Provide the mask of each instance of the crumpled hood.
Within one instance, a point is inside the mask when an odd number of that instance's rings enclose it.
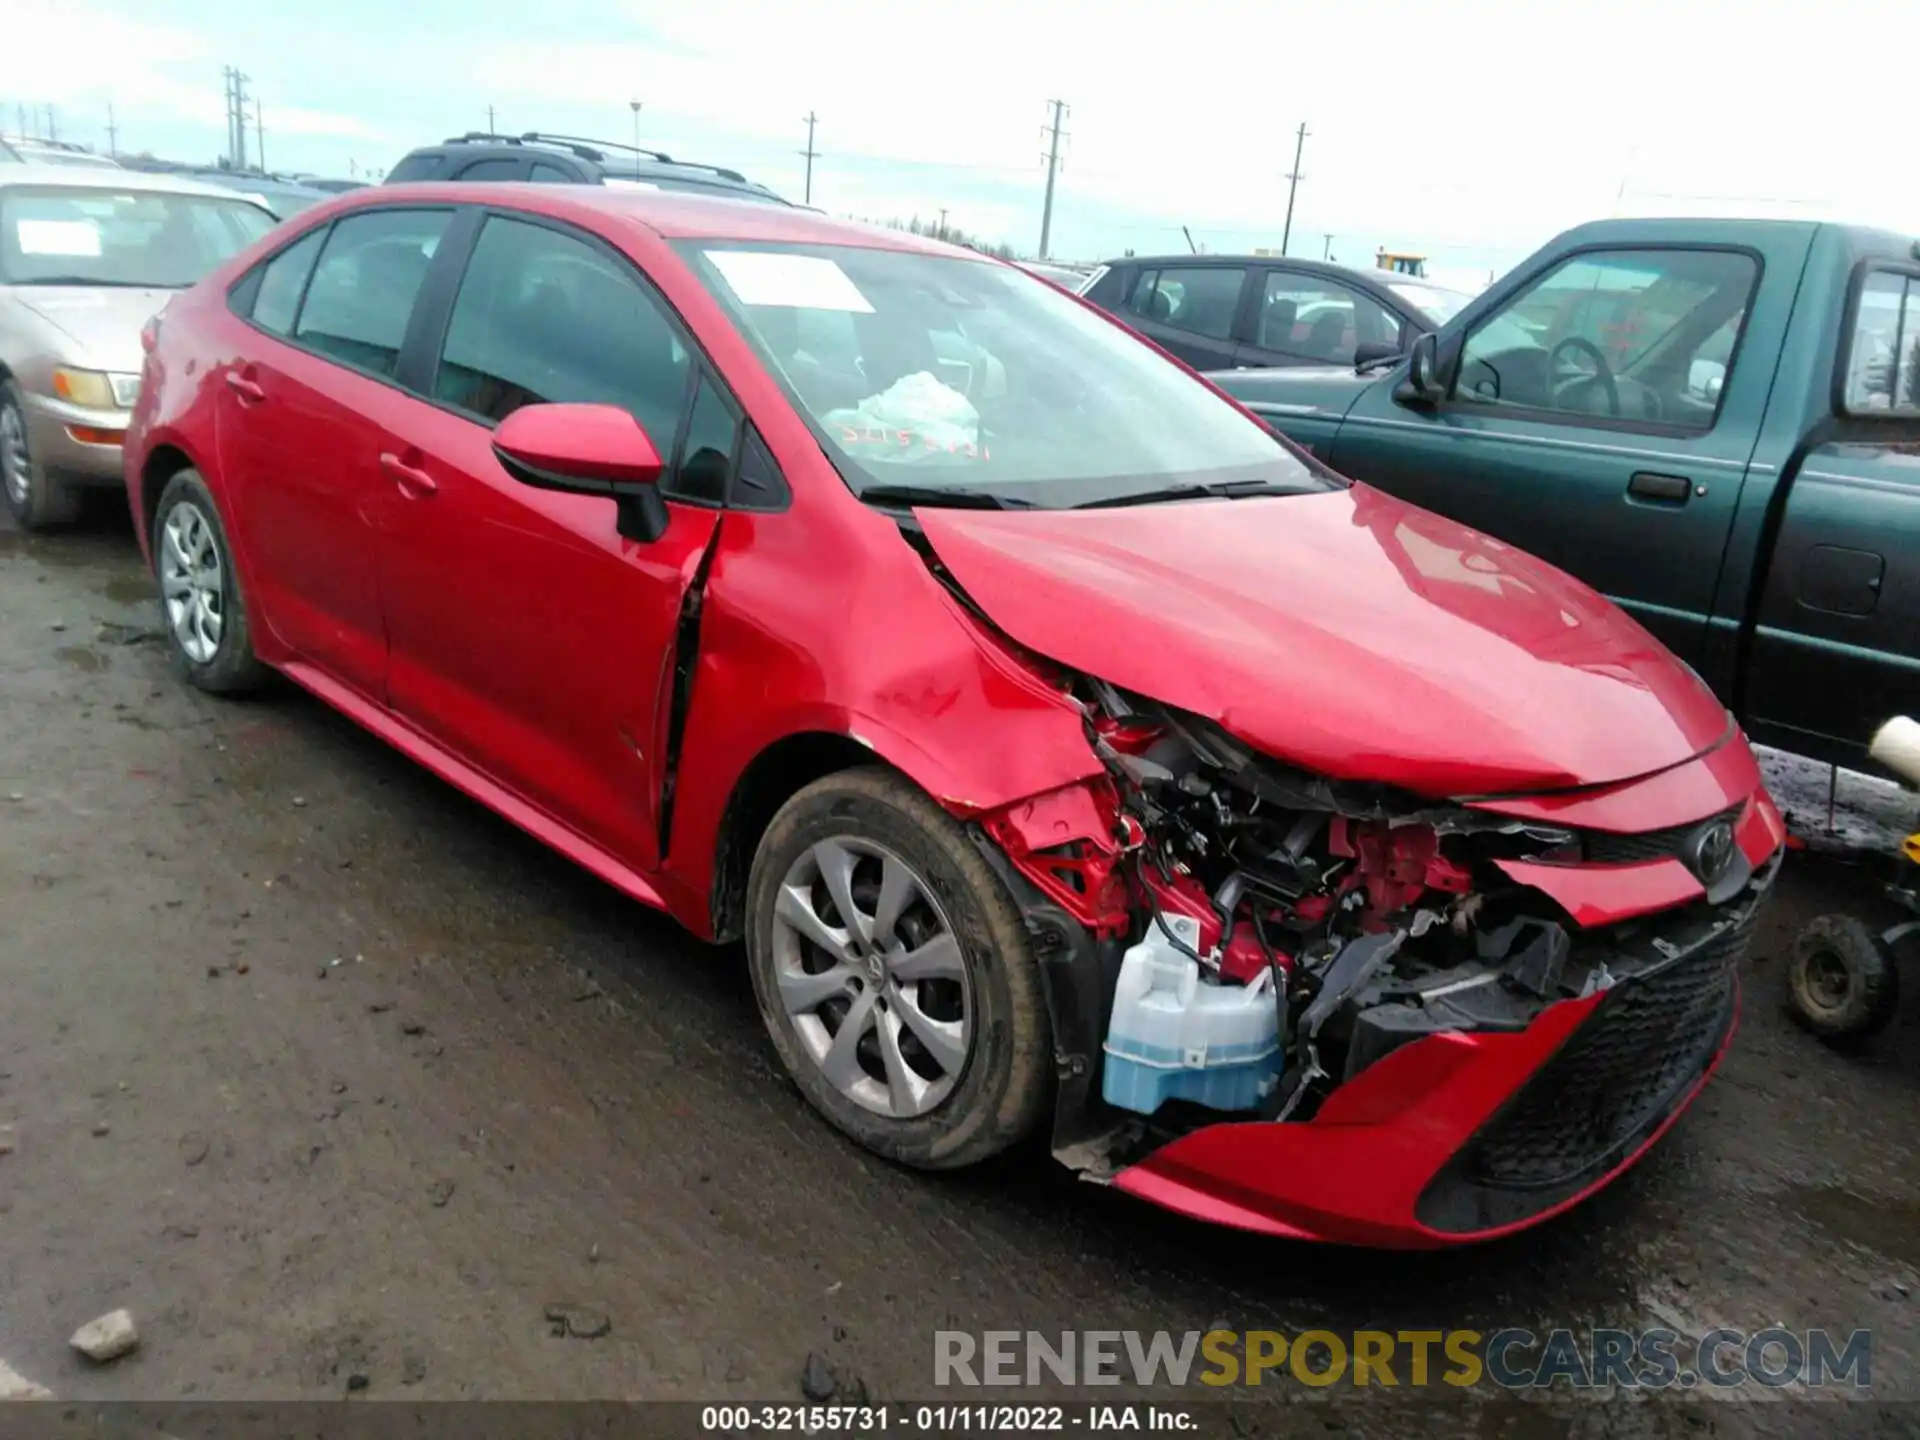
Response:
[[[1321,774],[1391,783],[1434,797],[1566,788],[1619,781],[1677,765],[1722,741],[1731,722],[1721,702],[1639,625],[1584,584],[1502,542],[1358,484],[1353,489],[1303,496],[1184,502],[1077,512],[921,509],[914,512],[939,559],[996,626],[1038,654],[1143,695],[1212,719],[1260,750]]]
[[[112,372],[137,373],[142,369],[143,355],[139,340],[141,329],[177,292],[171,289],[62,286],[16,287],[12,294],[19,303],[62,334],[60,362]]]

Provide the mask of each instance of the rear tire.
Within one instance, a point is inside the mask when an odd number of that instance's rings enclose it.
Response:
[[[844,1133],[889,1160],[924,1169],[952,1169],[981,1161],[1022,1139],[1040,1120],[1050,1093],[1051,1037],[1037,969],[1017,906],[959,824],[913,784],[887,769],[871,768],[833,774],[801,790],[777,813],[758,846],[747,888],[746,945],[756,998],[776,1051],[805,1097]],[[850,924],[832,895],[836,891],[856,913]]]
[[[1897,971],[1881,943],[1860,921],[1849,916],[1827,915],[1811,921],[1796,940],[1788,974],[1789,1002],[1795,1018],[1812,1033],[1829,1044],[1844,1045],[1868,1039],[1888,1024],[1898,1006]]]
[[[83,500],[77,488],[49,475],[32,455],[27,436],[25,399],[15,381],[0,382],[0,491],[4,492],[7,508],[21,527],[29,531],[46,531],[69,525],[79,517]]]
[[[231,547],[217,505],[201,477],[192,469],[181,470],[168,481],[154,510],[151,546],[168,644],[176,664],[190,684],[213,694],[240,695],[257,689],[269,676],[266,668],[256,657],[251,646],[249,617]]]

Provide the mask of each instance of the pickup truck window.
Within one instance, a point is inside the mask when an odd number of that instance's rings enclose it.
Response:
[[[1487,317],[1467,336],[1453,394],[1460,402],[1534,411],[1580,423],[1598,419],[1665,429],[1710,430],[1716,416],[1732,350],[1759,274],[1755,259],[1737,251],[1639,249],[1583,253],[1570,257]]]
[[[1844,408],[1852,415],[1920,417],[1920,277],[1889,271],[1869,272],[1860,288],[1847,364]]]

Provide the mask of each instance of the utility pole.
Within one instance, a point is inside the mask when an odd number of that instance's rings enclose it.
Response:
[[[1043,131],[1051,137],[1046,158],[1047,172],[1038,260],[1045,261],[1049,256],[1050,228],[1060,144],[1063,137],[1062,124],[1069,108],[1064,101],[1054,100],[1048,102],[1052,112],[1051,124]]]
[[[257,93],[254,100],[254,120],[256,143],[258,154],[259,168],[262,173],[267,172],[264,128],[261,118],[261,105]]]
[[[947,207],[939,207],[939,217],[937,237],[944,241],[947,237]]]
[[[50,141],[57,142],[58,138],[57,124],[54,105],[48,103],[45,107],[47,128],[47,137]]]
[[[633,159],[635,179],[639,177],[639,167],[640,157],[638,153],[640,136],[640,114],[644,103],[636,98],[628,102],[632,113],[633,142],[635,153]]]
[[[1323,232],[1324,241],[1323,248],[1323,260],[1331,261],[1331,244],[1334,234],[1327,232]]]
[[[234,170],[246,170],[247,95],[245,87],[250,78],[242,73],[235,66],[222,67],[226,79],[229,134],[229,164]]]
[[[815,129],[817,117],[811,110],[805,118],[808,132],[806,149],[800,152],[806,161],[803,203],[811,205],[811,178],[814,159],[819,158],[814,146]]]
[[[16,106],[18,133],[21,138],[26,138],[29,133],[29,129],[26,106],[19,102]]]
[[[1303,178],[1301,171],[1301,161],[1305,139],[1309,133],[1304,122],[1297,128],[1295,169],[1286,176],[1290,181],[1285,225],[1283,231],[1282,257],[1287,254],[1294,207],[1295,192],[1300,179]]]
[[[108,117],[107,128],[109,143],[109,158],[117,158],[117,131],[113,106],[110,101],[107,106]]]
[[[491,104],[487,107],[488,113],[488,122],[487,129],[489,134],[497,133],[495,118],[495,107]]]

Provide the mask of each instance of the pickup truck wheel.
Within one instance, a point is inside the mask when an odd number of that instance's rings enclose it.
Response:
[[[216,505],[199,473],[189,469],[176,473],[167,484],[154,511],[151,548],[170,651],[189,683],[215,694],[241,694],[258,688],[268,674],[251,647],[249,618],[233,553]]]
[[[1796,940],[1788,974],[1789,999],[1793,1014],[1808,1030],[1831,1045],[1862,1041],[1881,1030],[1893,1016],[1898,1004],[1897,973],[1880,941],[1856,918],[1830,914],[1814,919]]]
[[[748,886],[746,944],[758,1006],[784,1066],[807,1099],[846,1134],[887,1159],[925,1169],[957,1168],[985,1159],[1023,1137],[1038,1122],[1050,1091],[1049,1029],[1035,961],[1014,902],[955,820],[916,787],[889,770],[862,769],[829,776],[799,791],[776,815],[757,848]]]
[[[15,382],[0,383],[0,485],[10,512],[23,529],[31,531],[47,530],[72,523],[80,514],[81,496],[74,488],[47,474],[32,457],[28,438],[24,400]]]

